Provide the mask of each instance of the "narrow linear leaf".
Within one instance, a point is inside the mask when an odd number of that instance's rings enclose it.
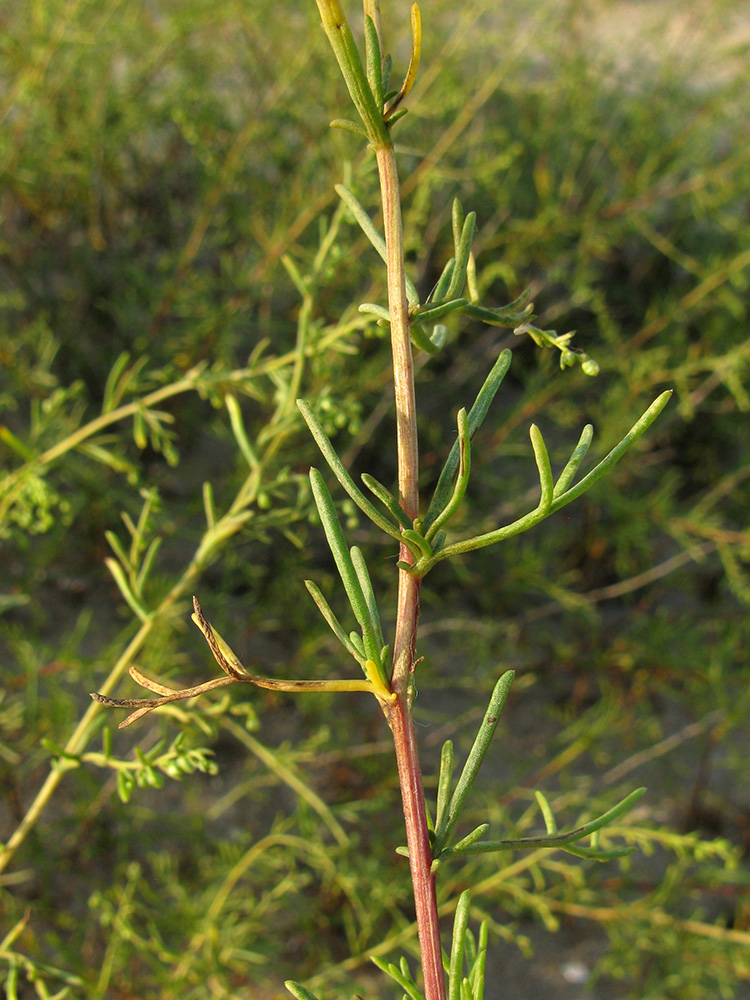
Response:
[[[427,539],[430,543],[440,528],[450,520],[458,509],[467,489],[471,470],[471,445],[466,411],[462,407],[457,416],[457,433],[459,448],[459,464],[458,473],[451,496],[442,512],[437,516],[427,533]]]
[[[424,330],[419,322],[412,322],[410,325],[410,336],[413,346],[427,354],[432,355],[437,353],[441,346],[433,342]]]
[[[305,585],[325,620],[339,641],[355,660],[362,665],[365,660],[363,649],[361,655],[344,631],[321,591],[312,580],[304,580]]]
[[[394,518],[403,528],[412,528],[412,522],[398,501],[388,489],[376,479],[367,473],[362,473],[361,478],[366,487],[379,499]]]
[[[441,350],[444,346],[447,340],[448,328],[443,324],[437,324],[433,327],[433,331],[430,337],[430,342],[434,345],[437,350]]]
[[[357,652],[357,659],[361,658],[363,669],[364,667],[364,662],[368,658],[361,637],[357,632],[353,631],[349,633],[349,640]]]
[[[513,670],[505,672],[495,685],[487,710],[452,796],[444,821],[436,830],[434,854],[439,855],[446,844],[459,818],[466,800],[491,741],[515,675]]]
[[[410,59],[404,81],[397,95],[388,105],[385,112],[385,120],[390,119],[397,107],[408,94],[412,88],[418,71],[421,53],[421,17],[418,5],[414,3],[411,8],[412,45]]]
[[[387,308],[374,303],[365,302],[367,303],[361,303],[358,307],[358,311],[363,314],[375,316],[379,321],[384,322],[390,325],[390,314]]]
[[[404,974],[394,963],[388,963],[374,955],[369,958],[379,969],[400,985],[407,995],[410,1000],[424,1000],[422,995],[414,983],[410,973]]]
[[[433,552],[429,543],[420,532],[410,529],[405,529],[402,533],[402,540],[407,544],[411,543],[409,547],[416,547],[420,556],[428,559],[432,557]]]
[[[535,797],[542,813],[546,828],[547,834],[553,836],[558,833],[557,824],[553,813],[548,801],[541,791],[535,791]]]
[[[605,458],[578,483],[553,501],[551,510],[556,510],[575,499],[587,490],[618,462],[621,457],[634,445],[651,425],[664,408],[672,395],[672,390],[667,390],[658,396],[625,436],[608,454]]]
[[[455,855],[459,855],[463,849],[471,846],[481,839],[489,829],[489,823],[482,823],[453,846],[451,853]]]
[[[153,539],[147,549],[134,583],[134,592],[139,599],[142,597],[142,590],[151,572],[157,554],[161,546],[162,540],[161,536]]]
[[[388,135],[381,108],[377,106],[369,85],[353,35],[339,4],[317,0],[321,21],[338,63],[351,98],[361,119],[371,143],[375,145],[385,145],[388,141]]]
[[[348,207],[361,229],[383,261],[387,264],[387,252],[385,239],[376,228],[369,215],[349,187],[341,183],[334,186],[337,193]],[[409,277],[405,276],[407,299],[410,306],[419,306],[419,298],[417,290]],[[386,318],[390,319],[386,309]]]
[[[128,573],[132,573],[132,567],[129,555],[125,551],[118,537],[114,532],[107,530],[105,533],[105,537],[116,556],[122,566]]]
[[[446,294],[447,298],[451,299],[461,294],[466,280],[466,274],[469,258],[471,253],[477,214],[472,211],[466,218],[458,245],[456,246],[455,259],[455,264],[451,281]]]
[[[487,952],[488,938],[488,925],[486,919],[480,926],[477,955],[472,967],[469,978],[471,984],[473,1000],[483,1000],[484,994],[485,968]]]
[[[539,475],[541,495],[537,510],[541,513],[546,513],[552,504],[554,484],[548,452],[541,432],[536,424],[532,424],[530,428],[530,436]]]
[[[227,393],[225,397],[225,402],[229,415],[232,432],[242,454],[251,470],[258,469],[259,461],[246,433],[239,403],[233,394]]]
[[[207,527],[210,533],[215,528],[216,520],[212,484],[208,481],[204,481],[202,488],[202,493]]]
[[[285,987],[296,1000],[318,1000],[317,996],[295,981],[289,980],[284,983]]]
[[[379,109],[383,109],[384,97],[382,71],[382,55],[377,28],[372,18],[366,14],[364,20],[364,26],[366,61],[366,70],[368,82],[376,104]]]
[[[379,654],[385,644],[378,610],[370,576],[361,550],[356,546],[351,546],[350,555],[365,601],[368,610],[371,629],[377,644],[370,657],[380,663]]]
[[[457,255],[464,226],[464,214],[462,205],[458,198],[454,198],[452,205],[451,216],[452,228],[454,243],[454,248]]]
[[[113,577],[123,597],[131,609],[136,615],[140,621],[144,622],[149,619],[149,614],[137,599],[131,588],[119,563],[113,559],[107,557],[105,564]]]
[[[511,523],[493,531],[449,545],[434,554],[433,563],[467,552],[483,548],[519,534],[534,526],[551,513],[558,510],[578,497],[603,476],[637,441],[654,421],[669,400],[672,390],[667,390],[657,398],[616,447],[586,476],[576,485],[553,500],[548,510],[542,513],[538,508]]]
[[[459,898],[455,913],[448,978],[448,1000],[461,1000],[460,993],[463,976],[463,964],[465,941],[465,934],[468,922],[469,908],[471,895],[469,890],[464,890]]]
[[[484,841],[471,845],[462,852],[466,854],[487,853],[507,850],[547,848],[559,848],[568,850],[572,853],[579,852],[581,857],[598,857],[605,852],[591,850],[572,845],[608,825],[626,811],[645,794],[646,789],[642,787],[632,792],[608,811],[588,823],[569,832],[557,835],[496,841]],[[612,856],[622,856],[623,851],[627,854],[632,853],[632,847],[614,849],[618,853]]]
[[[446,809],[448,805],[448,799],[450,792],[450,786],[453,769],[453,741],[447,740],[442,747],[436,802],[435,830],[442,829]]]
[[[423,307],[415,317],[415,322],[427,324],[432,322],[468,305],[468,301],[466,298],[454,297],[446,301],[431,306]]]
[[[566,491],[574,479],[580,465],[588,451],[593,438],[593,425],[587,423],[584,427],[578,442],[567,463],[560,475],[554,488],[553,495],[555,499]]]
[[[317,469],[312,468],[309,474],[314,498],[325,534],[351,607],[366,639],[364,649],[369,653],[370,648],[377,649],[367,606],[341,527],[332,499],[321,474]]]
[[[510,365],[512,352],[506,350],[501,352],[477,396],[469,412],[467,420],[470,438],[472,438],[483,422],[494,397]],[[439,478],[427,513],[424,519],[423,531],[427,532],[436,518],[444,508],[451,494],[453,477],[458,467],[460,459],[460,442],[457,438],[449,454]]]
[[[297,404],[318,446],[332,471],[350,497],[364,514],[383,531],[400,542],[401,538],[400,529],[386,518],[362,493],[358,488],[336,453],[322,426],[313,412],[311,407],[303,400],[297,400]]]
[[[368,134],[364,128],[351,120],[343,119],[334,119],[329,123],[329,127],[336,128],[352,133],[364,139],[368,139]]]
[[[466,275],[470,304],[476,304],[479,299],[479,293],[477,281],[476,264],[473,252],[469,258]]]
[[[455,258],[451,257],[447,262],[433,290],[427,298],[427,302],[433,302],[438,303],[443,301],[447,290],[451,282],[454,266],[455,268]]]

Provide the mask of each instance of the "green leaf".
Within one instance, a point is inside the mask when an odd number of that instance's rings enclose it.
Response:
[[[349,187],[343,184],[338,184],[334,186],[337,193],[347,206],[363,232],[386,265],[387,263],[387,251],[385,239],[377,230],[369,215]],[[419,296],[411,280],[405,275],[407,300],[410,306],[415,307],[419,306]],[[386,318],[390,318],[386,309]]]
[[[297,405],[323,455],[332,471],[350,497],[365,515],[382,530],[400,542],[401,538],[401,533],[398,527],[383,516],[362,493],[356,485],[335,451],[321,424],[306,401],[299,399]]]
[[[361,478],[366,487],[380,500],[395,520],[404,528],[412,528],[412,522],[400,504],[393,495],[386,487],[373,477],[366,473],[362,473]]]
[[[348,548],[330,495],[322,476],[317,469],[312,468],[309,475],[314,498],[325,534],[351,607],[362,630],[365,650],[369,658],[373,658],[371,650],[377,655],[382,644],[377,642],[369,615],[369,610]]]
[[[346,634],[322,593],[315,583],[310,580],[304,580],[305,585],[325,620],[339,641],[355,660],[362,666],[365,658],[364,649],[360,652],[350,640]]]
[[[615,448],[590,472],[575,486],[554,498],[546,510],[539,507],[506,526],[466,540],[449,545],[434,554],[432,564],[455,555],[483,548],[519,534],[534,526],[550,514],[574,500],[602,477],[629,450],[651,425],[669,400],[672,390],[667,390],[656,399]],[[432,567],[428,566],[423,572]]]
[[[482,424],[493,399],[510,365],[511,355],[510,350],[504,350],[500,354],[478,394],[469,412],[467,420],[469,435],[471,438]],[[452,481],[460,460],[460,443],[458,437],[451,450],[438,480],[433,497],[423,523],[423,531],[428,532],[432,524],[447,504],[452,491]]]
[[[465,494],[470,476],[471,462],[471,447],[467,413],[462,407],[457,416],[457,433],[459,449],[459,464],[458,473],[451,496],[443,510],[435,519],[427,533],[427,541],[431,542],[436,535],[439,529],[451,519],[458,509]]]
[[[387,128],[383,119],[382,109],[378,107],[372,92],[353,36],[339,4],[332,4],[318,0],[318,6],[324,31],[328,38],[340,68],[350,95],[365,128],[369,141],[376,146],[385,146],[389,141]]]
[[[555,499],[566,491],[574,479],[580,465],[588,451],[593,437],[593,425],[587,423],[584,427],[578,442],[570,458],[561,473],[554,488],[553,497]]]
[[[444,743],[442,749],[436,803],[435,830],[442,829],[450,791],[450,786],[453,769],[453,742],[449,740]]]
[[[472,212],[466,217],[460,237],[455,247],[455,264],[449,286],[446,293],[446,298],[453,299],[461,294],[466,281],[466,275],[469,258],[471,253],[476,219],[476,213]]]
[[[382,71],[382,54],[377,29],[373,20],[369,15],[365,15],[364,25],[367,79],[377,107],[383,109],[384,97]]]
[[[459,898],[455,914],[449,967],[448,986],[448,1000],[461,1000],[460,991],[463,978],[463,963],[465,943],[465,935],[468,922],[469,908],[471,895],[469,890],[464,890]]]
[[[450,801],[450,805],[440,823],[436,825],[435,847],[433,852],[436,858],[442,853],[460,816],[472,786],[493,736],[515,675],[513,670],[504,673],[495,685],[487,710]]]
[[[530,428],[530,436],[540,481],[540,499],[537,509],[540,513],[546,513],[552,504],[554,483],[548,453],[540,429],[533,423]]]
[[[284,984],[286,989],[291,993],[295,1000],[318,1000],[315,994],[310,991],[297,982],[288,979]]]

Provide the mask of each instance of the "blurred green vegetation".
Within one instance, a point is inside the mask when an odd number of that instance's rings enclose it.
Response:
[[[373,699],[251,694],[175,709],[101,743],[119,719],[96,709],[69,755],[62,753],[96,690],[147,624],[136,662],[147,672],[182,683],[207,679],[213,671],[201,637],[187,625],[190,593],[254,671],[280,676],[341,676],[345,668],[301,581],[333,581],[320,532],[311,517],[305,471],[320,460],[290,401],[295,393],[312,400],[354,468],[391,484],[395,469],[387,342],[355,311],[359,301],[384,301],[384,281],[360,232],[337,206],[333,185],[345,177],[374,215],[377,197],[373,165],[355,137],[327,128],[346,100],[312,4],[79,0],[0,2],[0,462],[1,830],[8,841],[51,772],[60,781],[0,880],[0,956],[8,996],[124,997],[276,997],[284,977],[307,978],[326,994],[388,995],[366,956],[415,946],[406,864],[392,850],[404,838],[388,734]],[[470,402],[501,348],[514,347],[513,365],[476,444],[463,525],[485,531],[527,509],[537,480],[526,432],[537,421],[558,463],[591,421],[600,456],[661,389],[674,387],[675,398],[646,439],[595,491],[531,533],[435,570],[423,592],[420,707],[425,773],[434,775],[443,738],[466,747],[495,678],[508,666],[519,673],[476,808],[510,836],[539,830],[530,788],[540,786],[573,826],[586,799],[608,804],[638,783],[651,787],[625,835],[644,846],[644,856],[596,868],[552,856],[520,862],[512,877],[485,859],[451,871],[439,887],[448,912],[460,889],[478,882],[472,915],[489,918],[497,967],[518,968],[551,997],[579,996],[579,986],[539,979],[542,960],[517,963],[541,928],[571,930],[600,956],[591,995],[660,1000],[747,996],[750,970],[748,706],[750,443],[749,414],[750,149],[745,72],[750,33],[740,0],[710,0],[694,10],[667,3],[437,1],[424,10],[424,65],[399,132],[407,246],[415,282],[428,291],[449,254],[451,198],[478,212],[477,268],[484,301],[505,302],[530,284],[542,326],[569,331],[602,368],[594,381],[503,330],[453,324],[446,350],[418,366],[425,490],[432,485],[455,432],[455,410]],[[351,539],[367,549],[384,609],[394,589],[393,555],[346,506]],[[189,569],[206,533],[202,482],[210,481],[218,518],[236,503],[239,521]],[[106,569],[108,531],[128,550],[140,623]],[[380,4],[397,60],[406,58],[408,5]],[[152,540],[162,540],[149,573],[137,574]]]

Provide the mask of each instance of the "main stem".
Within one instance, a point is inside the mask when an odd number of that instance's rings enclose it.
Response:
[[[420,581],[406,571],[400,570],[391,686],[397,697],[388,707],[388,719],[393,735],[402,799],[420,947],[425,1000],[445,1000],[446,996],[434,875],[431,871],[432,857],[425,807],[424,792],[411,707],[413,696],[413,679],[420,592]],[[387,255],[388,291],[397,429],[399,501],[412,521],[418,516],[418,441],[413,367],[406,291],[399,181],[393,144],[375,149],[380,182]],[[399,557],[408,564],[412,561],[409,551],[402,544]]]

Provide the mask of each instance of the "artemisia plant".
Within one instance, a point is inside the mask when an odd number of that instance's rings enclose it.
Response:
[[[644,793],[641,788],[587,824],[560,835],[546,798],[536,793],[547,834],[522,840],[490,839],[486,822],[457,841],[454,834],[471,787],[494,732],[513,679],[512,670],[499,678],[471,751],[457,780],[453,781],[453,747],[449,741],[443,746],[436,804],[431,813],[426,806],[413,719],[420,591],[423,579],[438,562],[505,540],[529,529],[576,498],[596,482],[637,442],[666,404],[671,393],[661,393],[618,444],[584,476],[576,478],[592,440],[593,428],[587,424],[565,467],[555,477],[541,432],[532,424],[529,438],[539,477],[539,501],[532,510],[512,522],[474,536],[453,538],[447,533],[470,483],[472,442],[510,365],[511,351],[501,351],[471,407],[457,409],[457,434],[430,500],[423,508],[418,491],[419,469],[413,352],[433,354],[445,347],[448,330],[443,321],[450,313],[531,336],[539,344],[559,350],[561,368],[580,364],[587,375],[597,374],[597,364],[587,355],[570,347],[571,334],[560,335],[536,327],[529,292],[498,308],[479,303],[472,246],[476,219],[455,200],[452,209],[454,251],[432,291],[423,299],[405,270],[399,179],[392,131],[407,112],[406,103],[418,70],[421,48],[421,18],[416,3],[411,10],[412,44],[410,61],[401,85],[390,87],[391,59],[384,52],[377,0],[364,0],[364,60],[338,0],[317,0],[321,19],[359,119],[331,122],[363,137],[376,159],[382,200],[382,235],[350,189],[340,184],[337,191],[387,267],[387,304],[363,303],[360,309],[391,330],[398,472],[397,496],[367,473],[359,486],[347,471],[311,406],[299,399],[298,406],[331,472],[357,507],[398,546],[398,593],[392,649],[386,644],[376,599],[363,552],[347,543],[324,477],[316,468],[309,471],[313,497],[358,631],[347,632],[314,582],[306,581],[310,594],[346,652],[359,664],[363,675],[350,680],[278,680],[249,674],[194,601],[194,618],[224,675],[196,686],[175,690],[130,668],[132,677],[158,697],[119,700],[94,694],[105,705],[135,709],[120,726],[126,726],[159,706],[218,688],[243,683],[285,691],[369,692],[377,698],[393,737],[402,800],[411,877],[421,953],[422,983],[417,985],[404,958],[398,966],[377,961],[412,1000],[482,1000],[487,928],[482,926],[477,940],[467,929],[470,893],[464,892],[457,903],[450,956],[443,960],[435,885],[442,864],[469,854],[547,847],[602,861],[631,853],[632,847],[601,848],[598,833]],[[291,980],[286,985],[298,1000],[311,1000],[313,993]]]

